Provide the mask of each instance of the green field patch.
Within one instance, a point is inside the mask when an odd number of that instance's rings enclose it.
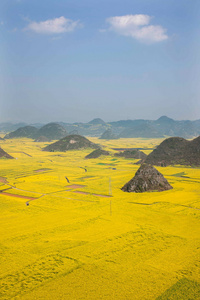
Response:
[[[179,300],[177,299],[184,300],[195,300],[200,299],[200,284],[194,281],[192,281],[186,278],[182,278],[182,279],[176,282],[173,286],[166,290],[163,294],[156,298],[156,300]]]
[[[97,163],[97,165],[104,165],[109,166],[107,165],[112,166],[116,166],[116,164],[112,163]]]
[[[179,177],[190,178],[189,176],[184,176],[187,174],[184,172],[179,172],[181,173],[172,174],[171,176]]]

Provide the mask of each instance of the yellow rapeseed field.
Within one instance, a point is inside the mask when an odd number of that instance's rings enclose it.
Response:
[[[138,194],[121,192],[121,187],[133,177],[139,166],[134,164],[137,160],[115,157],[113,148],[137,147],[146,148],[145,153],[150,153],[154,147],[160,143],[162,139],[125,139],[105,141],[90,137],[91,141],[101,144],[111,152],[111,156],[103,156],[97,159],[86,160],[85,156],[92,150],[61,152],[45,152],[41,150],[47,143],[37,143],[27,139],[14,139],[1,142],[1,147],[15,158],[14,160],[1,159],[0,196],[1,217],[0,222],[0,248],[1,254],[0,299],[40,300],[77,299],[128,299],[133,300],[166,299],[200,299],[200,169],[180,166],[158,168],[174,188],[168,191]]]

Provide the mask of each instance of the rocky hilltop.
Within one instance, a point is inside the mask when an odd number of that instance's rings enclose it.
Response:
[[[142,164],[135,174],[135,176],[127,183],[121,189],[125,192],[130,192],[141,193],[151,191],[163,191],[172,189],[172,187],[160,172],[152,166],[147,164]]]
[[[92,120],[88,123],[90,124],[97,125],[106,125],[106,123],[100,118],[96,118]]]
[[[88,159],[97,158],[103,155],[106,155],[107,156],[111,154],[107,151],[101,149],[97,149],[95,150],[89,154],[84,158]]]
[[[149,154],[145,160],[145,164],[146,163],[159,166],[165,166],[177,164],[183,165],[198,166],[200,165],[200,137],[195,138],[191,141],[185,140],[184,138],[176,137],[172,137],[174,138],[169,138],[165,140],[155,149]]]
[[[93,143],[86,138],[82,136],[78,135],[69,135],[65,137],[54,143],[49,145],[42,149],[45,151],[51,151],[49,152],[59,151],[64,152],[70,150],[76,150],[86,148],[98,149],[99,147],[97,144]]]
[[[147,156],[145,153],[137,149],[133,150],[127,150],[117,153],[115,153],[115,156],[127,158],[140,159],[144,160]]]

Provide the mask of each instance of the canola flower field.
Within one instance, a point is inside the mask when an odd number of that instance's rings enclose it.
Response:
[[[105,141],[94,138],[88,138],[92,141],[103,145],[105,150],[109,150],[112,155],[88,160],[84,157],[93,150],[58,152],[45,152],[41,149],[48,143],[37,143],[27,139],[14,139],[1,142],[1,147],[16,159],[12,160],[1,159],[0,188],[0,207],[1,211],[0,226],[0,261],[1,265],[0,284],[0,299],[40,300],[63,299],[131,299],[155,299],[159,300],[176,299],[200,299],[200,168],[178,166],[157,168],[174,188],[170,191],[138,194],[121,192],[121,187],[133,177],[139,166],[134,164],[138,160],[115,157],[113,148],[140,147],[148,154],[162,139],[125,139]]]

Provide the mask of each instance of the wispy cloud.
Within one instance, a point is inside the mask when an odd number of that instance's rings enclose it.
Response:
[[[39,34],[58,34],[62,33],[73,32],[75,29],[80,28],[83,26],[80,22],[81,21],[75,21],[66,18],[62,16],[61,17],[39,22],[30,21],[28,25],[24,30],[27,30],[32,31]]]
[[[117,33],[121,35],[128,36],[144,42],[153,43],[160,42],[168,39],[168,35],[166,33],[166,29],[159,25],[150,25],[152,18],[151,16],[142,14],[138,14],[134,15],[130,15],[120,16],[111,17],[106,20],[109,25],[110,25],[109,30],[115,31]]]

